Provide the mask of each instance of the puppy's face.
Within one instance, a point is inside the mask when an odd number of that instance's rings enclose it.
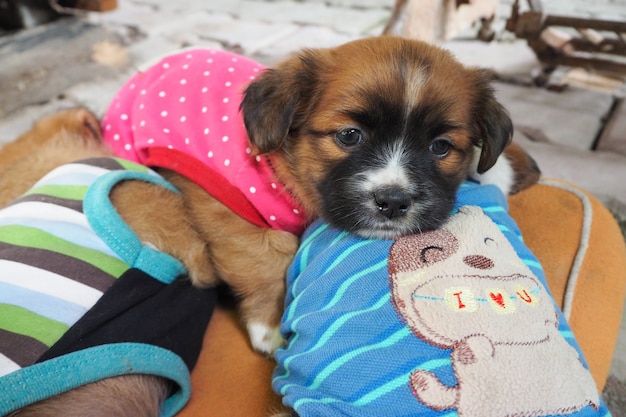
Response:
[[[242,107],[250,140],[260,153],[271,153],[278,176],[312,216],[321,216],[335,226],[367,237],[390,238],[436,228],[447,218],[454,203],[458,186],[467,176],[476,147],[481,153],[478,171],[482,172],[491,167],[510,139],[512,131],[511,122],[505,111],[495,100],[486,75],[479,71],[464,68],[445,51],[420,42],[390,37],[380,37],[356,41],[331,49],[306,51],[267,71],[247,88]]]

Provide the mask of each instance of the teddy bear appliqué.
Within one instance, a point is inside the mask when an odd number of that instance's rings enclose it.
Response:
[[[459,416],[535,416],[573,413],[588,405],[597,409],[600,403],[598,393],[590,373],[583,365],[577,352],[558,331],[558,314],[549,293],[520,258],[494,222],[478,207],[464,206],[441,229],[399,239],[391,248],[389,267],[393,299],[397,310],[413,333],[431,345],[451,350],[451,360],[457,382],[456,386],[446,386],[433,372],[417,369],[410,375],[410,386],[416,398],[432,409],[441,410],[456,408]]]

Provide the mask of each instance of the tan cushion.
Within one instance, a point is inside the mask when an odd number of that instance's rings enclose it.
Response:
[[[554,180],[543,180],[542,182],[510,198],[510,213],[520,226],[526,243],[534,252],[543,265],[553,295],[563,310],[574,332],[600,390],[604,387],[617,340],[626,290],[626,251],[623,237],[613,216],[600,202],[588,193],[570,184]]]

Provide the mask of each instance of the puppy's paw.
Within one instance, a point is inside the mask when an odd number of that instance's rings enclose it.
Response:
[[[263,323],[253,321],[247,324],[247,328],[252,345],[255,350],[266,355],[272,355],[277,348],[282,345],[284,341],[282,338],[278,327],[273,327]]]

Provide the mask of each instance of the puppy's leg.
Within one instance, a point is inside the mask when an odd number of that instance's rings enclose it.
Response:
[[[143,242],[149,243],[160,250],[173,256],[181,261],[188,269],[190,278],[195,285],[200,284],[205,287],[215,285],[217,280],[207,245],[191,222],[186,209],[183,196],[165,189],[154,184],[140,181],[126,181],[114,187],[111,194],[111,201],[123,219],[135,232]]]
[[[220,275],[236,292],[241,298],[240,307],[242,319],[246,326],[253,346],[259,352],[270,354],[283,342],[279,332],[280,321],[284,310],[285,284],[286,271],[297,250],[298,240],[296,236],[283,231],[259,228],[250,224],[222,206],[221,225],[216,229],[211,228],[206,236],[212,245],[211,250],[213,260]],[[197,204],[198,214],[202,212],[201,205]]]
[[[169,386],[162,378],[146,375],[125,375],[88,384],[46,400],[21,409],[9,415],[9,417],[82,417],[86,416],[95,417],[159,417],[161,405],[168,394]]]
[[[102,144],[98,120],[92,113],[84,108],[61,111],[41,119],[34,124],[33,128],[0,149],[0,207],[4,206],[25,192],[38,180],[49,171],[58,166],[75,160],[100,156],[112,156],[111,152]]]
[[[298,238],[290,233],[254,226],[234,213],[194,183],[179,175],[166,171],[162,174],[182,191],[191,217],[203,238],[209,243],[211,255],[220,278],[228,284],[241,298],[240,308],[243,321],[247,327],[254,349],[264,353],[270,353],[283,342],[279,334],[279,326],[284,306],[285,284],[286,271],[298,248]]]

